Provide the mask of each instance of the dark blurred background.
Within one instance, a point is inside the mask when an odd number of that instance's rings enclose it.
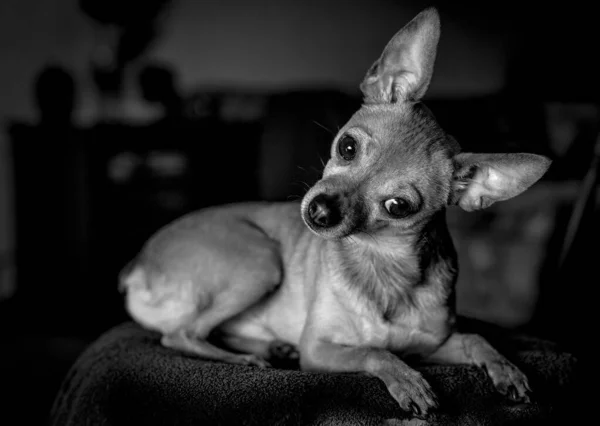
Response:
[[[574,1],[537,4],[511,0],[437,2],[386,0],[219,0],[3,0],[0,4],[0,357],[2,405],[21,415],[19,425],[43,420],[65,373],[79,352],[102,332],[127,319],[117,287],[117,274],[158,227],[193,209],[233,201],[298,199],[318,176],[333,136],[360,104],[359,82],[391,36],[420,10],[434,3],[441,13],[442,33],[434,77],[425,101],[444,128],[458,139],[465,151],[494,152],[528,151],[548,155],[555,161],[546,176],[527,193],[482,212],[467,214],[453,207],[447,212],[462,264],[457,293],[459,313],[555,340],[578,352],[586,345],[588,291],[597,281],[598,202],[596,177],[600,102],[598,51],[599,32],[592,7]],[[0,424],[10,416],[3,409]],[[25,410],[15,407],[26,400]]]

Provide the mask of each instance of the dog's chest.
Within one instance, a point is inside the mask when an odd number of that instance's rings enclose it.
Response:
[[[420,312],[410,310],[392,322],[385,322],[380,327],[387,327],[389,331],[389,337],[385,347],[395,352],[399,352],[405,354],[429,354],[438,348],[446,338],[449,330],[447,317],[444,312],[439,312],[436,317]]]
[[[353,346],[363,346],[384,348],[400,354],[409,355],[429,354],[439,347],[447,337],[449,330],[449,317],[444,309],[436,309],[433,314],[424,310],[408,306],[398,312],[394,318],[386,319],[361,300],[355,300],[349,304],[344,302],[344,309],[339,311],[344,313],[339,315],[337,323],[333,330],[332,339],[334,343]],[[416,294],[416,298],[428,296]],[[425,305],[426,300],[417,300]]]

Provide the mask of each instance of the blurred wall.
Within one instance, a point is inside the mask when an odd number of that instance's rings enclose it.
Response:
[[[155,55],[175,63],[180,71],[183,85],[189,88],[199,83],[234,84],[272,88],[329,84],[354,91],[370,65],[376,60],[386,43],[397,30],[430,2],[424,1],[362,0],[306,0],[301,2],[293,0],[256,0],[252,1],[226,0],[200,2],[192,0],[180,0],[171,15],[164,39],[156,46]],[[436,74],[432,83],[430,95],[463,95],[486,93],[499,89],[502,85],[504,60],[499,38],[490,27],[485,33],[474,34],[460,27],[452,17],[442,15],[443,35],[440,45]]]
[[[364,0],[308,0],[300,2],[293,0],[226,0],[210,1],[176,0],[165,23],[162,38],[157,42],[150,56],[170,62],[179,73],[181,90],[191,90],[199,85],[239,86],[264,90],[276,90],[292,87],[325,86],[355,91],[358,83],[391,36],[418,11],[431,3],[423,1]],[[8,119],[35,120],[36,112],[32,97],[32,84],[41,67],[49,62],[61,64],[74,73],[79,90],[77,116],[80,120],[94,119],[94,100],[86,74],[86,66],[94,41],[95,33],[90,21],[80,13],[76,0],[3,0],[0,4],[0,116],[3,125],[0,131],[0,254],[10,253],[14,249],[13,234],[11,167],[4,128]],[[505,62],[501,25],[470,24],[471,17],[460,22],[442,9],[443,31],[435,75],[429,96],[460,96],[493,93],[503,86]],[[0,272],[0,297],[11,281],[10,261],[3,257],[5,264]],[[133,92],[126,112],[135,115],[141,108]]]

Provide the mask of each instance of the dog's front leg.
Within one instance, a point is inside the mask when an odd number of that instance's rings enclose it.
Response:
[[[481,336],[474,334],[453,333],[449,338],[437,351],[428,357],[427,361],[442,363],[463,364],[473,364],[485,369],[497,390],[515,401],[522,402],[531,402],[527,392],[531,392],[527,378],[519,369],[496,350]]]
[[[410,367],[396,356],[387,350],[372,348],[352,347],[320,340],[308,345],[300,351],[300,363],[303,370],[331,372],[363,372],[379,378],[384,382],[393,398],[397,401],[403,410],[411,411],[417,416],[424,416],[433,408],[437,407],[437,400],[429,385],[419,372]]]

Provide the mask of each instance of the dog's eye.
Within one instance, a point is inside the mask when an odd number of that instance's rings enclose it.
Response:
[[[396,197],[387,200],[383,203],[386,210],[392,217],[397,218],[402,218],[408,216],[411,212],[411,207],[409,203],[402,198]]]
[[[347,161],[351,161],[356,155],[357,148],[356,147],[357,144],[354,138],[346,135],[342,138],[338,144],[338,151],[340,155],[343,159]]]

